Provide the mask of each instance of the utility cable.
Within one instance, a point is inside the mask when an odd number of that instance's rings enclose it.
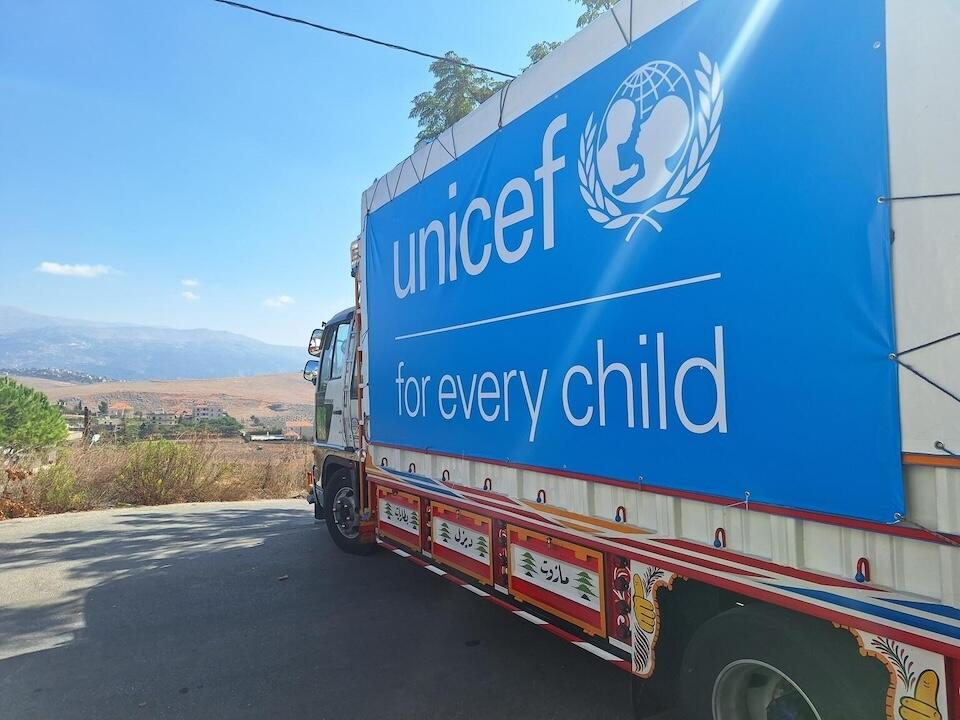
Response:
[[[213,0],[216,2],[294,23],[303,25],[327,32],[358,40],[431,59],[447,62],[467,68],[485,72],[513,80],[516,76],[486,67],[472,64],[444,56],[436,55],[397,44],[379,40],[374,38],[316,23],[302,19],[277,13],[231,0]]]

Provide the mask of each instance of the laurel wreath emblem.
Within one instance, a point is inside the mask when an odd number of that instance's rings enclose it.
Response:
[[[701,52],[698,57],[702,66],[694,71],[699,85],[699,108],[696,114],[696,132],[690,143],[687,155],[663,198],[652,207],[642,212],[626,212],[611,198],[607,195],[597,177],[596,158],[598,138],[597,126],[591,113],[580,139],[578,170],[581,194],[587,206],[588,212],[593,220],[610,230],[632,225],[625,239],[629,241],[642,223],[648,223],[659,233],[663,227],[654,216],[669,213],[686,203],[690,195],[703,181],[710,167],[710,159],[715,149],[720,131],[720,121],[724,100],[719,65]]]

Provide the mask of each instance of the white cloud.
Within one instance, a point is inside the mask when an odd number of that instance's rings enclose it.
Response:
[[[264,306],[277,308],[295,304],[295,299],[288,295],[281,295],[276,297],[269,297],[264,300]]]
[[[199,295],[191,291],[187,290],[182,292],[181,294],[184,299],[188,301],[194,301],[199,299]]]
[[[43,261],[34,271],[53,275],[79,277],[90,279],[104,275],[114,273],[113,269],[108,266],[99,264],[95,265],[83,264],[64,264],[55,262]]]
[[[181,284],[186,287],[198,287],[200,283],[197,279],[182,279]]]

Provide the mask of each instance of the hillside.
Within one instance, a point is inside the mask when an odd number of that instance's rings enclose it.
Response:
[[[83,321],[34,314],[12,307],[0,306],[0,367],[13,369],[38,368],[56,368],[119,379],[224,378],[297,371],[308,357],[302,348],[268,344],[239,334],[201,329],[177,329]]]
[[[143,413],[163,410],[172,411],[179,407],[190,408],[196,403],[208,403],[221,406],[227,413],[244,423],[254,414],[266,425],[283,424],[290,421],[312,419],[313,387],[297,373],[250,376],[241,378],[114,382],[90,384],[73,383],[29,377],[13,377],[19,382],[44,392],[52,402],[62,399],[72,404],[78,400],[95,410],[100,401],[105,400],[109,405],[123,401]]]

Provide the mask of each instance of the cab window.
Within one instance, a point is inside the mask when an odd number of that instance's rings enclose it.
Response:
[[[330,377],[332,379],[342,377],[345,364],[349,341],[350,331],[350,321],[342,323],[338,326],[333,340],[332,353],[332,359]]]
[[[331,330],[327,330],[324,335],[323,339],[322,352],[318,372],[318,380],[317,387],[319,393],[321,389],[325,385],[325,381],[329,379],[333,354],[331,347],[333,344],[334,334]]]

